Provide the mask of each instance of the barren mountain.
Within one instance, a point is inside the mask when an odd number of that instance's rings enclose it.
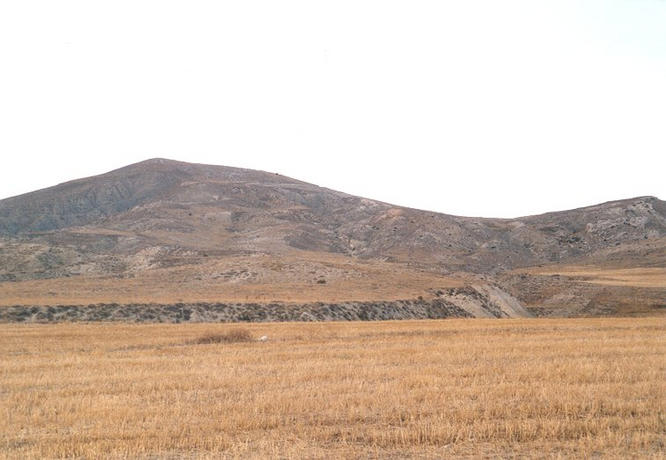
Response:
[[[587,314],[628,312],[624,305],[634,305],[638,312],[653,311],[666,303],[664,276],[666,264],[666,203],[653,197],[642,197],[578,209],[516,219],[467,218],[410,209],[342,193],[266,172],[153,159],[94,177],[82,179],[0,201],[0,297],[3,305],[47,305],[74,303],[272,302],[393,301],[418,298],[452,300],[452,290],[477,287],[476,294],[488,297],[488,287],[509,292],[538,314]],[[574,267],[594,267],[602,279],[606,270],[650,268],[658,279],[653,285],[636,287],[640,292],[627,294],[628,286],[598,284],[590,276],[572,275],[563,283],[561,277],[574,272]],[[575,300],[552,301],[553,296],[578,289]],[[600,308],[593,299],[608,298]],[[506,310],[508,302],[496,301]]]

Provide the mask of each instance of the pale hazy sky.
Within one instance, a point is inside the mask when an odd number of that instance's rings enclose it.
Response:
[[[442,1],[314,1],[55,1],[3,0],[0,11],[0,199],[154,157],[263,169],[350,193],[408,206],[456,214],[510,217],[641,195],[666,196],[666,2],[662,0],[592,1]]]

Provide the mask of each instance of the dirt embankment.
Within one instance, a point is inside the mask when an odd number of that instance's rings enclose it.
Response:
[[[80,322],[103,321],[140,322],[258,322],[287,321],[353,321],[376,320],[427,319],[477,317],[499,318],[505,317],[530,316],[516,300],[497,288],[488,286],[461,287],[437,292],[434,299],[363,302],[315,303],[294,304],[282,303],[189,303],[167,304],[106,304],[39,306],[21,305],[0,308],[0,322]]]
[[[282,321],[372,321],[410,319],[468,318],[475,317],[495,318],[529,316],[516,299],[494,286],[479,285],[437,291],[434,299],[426,299],[367,302],[306,303],[300,304],[278,303],[204,303],[150,304],[110,304],[42,306],[20,305],[0,308],[0,322],[55,322],[106,321],[176,323],[185,322],[259,322]]]
[[[348,321],[444,318],[453,317],[468,317],[473,316],[461,308],[442,300],[429,301],[354,302],[329,304],[319,303],[294,305],[277,303],[269,304],[241,304],[207,303],[162,305],[154,304],[104,304],[81,306],[14,306],[0,309],[0,322],[73,322],[106,321],[139,322],[258,322],[287,321]]]

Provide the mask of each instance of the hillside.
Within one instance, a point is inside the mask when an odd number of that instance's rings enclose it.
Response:
[[[549,289],[566,290],[559,281],[538,289],[533,285],[558,271],[552,267],[591,266],[602,269],[666,267],[666,203],[654,197],[642,197],[578,209],[515,219],[468,218],[410,209],[342,193],[267,172],[153,159],[97,176],[74,181],[0,201],[0,292],[3,305],[24,304],[48,305],[52,303],[246,301],[268,302],[375,301],[436,297],[437,290],[476,285],[501,286],[529,306],[538,307]],[[658,307],[666,286],[658,283],[633,296],[649,310]],[[538,273],[539,266],[550,267],[548,276]],[[561,303],[563,313],[571,313],[571,304]],[[582,295],[587,303],[600,293]],[[574,275],[569,286],[582,281]],[[548,312],[558,314],[557,304]]]

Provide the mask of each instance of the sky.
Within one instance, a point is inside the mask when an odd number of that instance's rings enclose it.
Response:
[[[266,170],[338,190],[404,206],[468,216],[511,217],[572,208],[617,199],[652,194],[666,200],[666,0],[438,1],[314,1],[174,1],[118,0],[111,2],[6,0],[0,4],[0,199],[155,157]]]

